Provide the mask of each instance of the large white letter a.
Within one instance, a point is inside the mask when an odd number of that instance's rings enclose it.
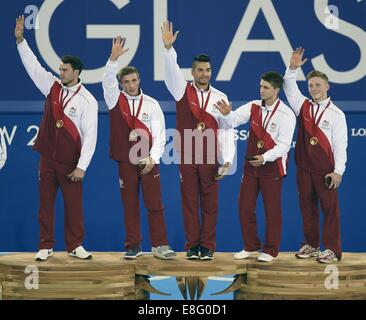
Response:
[[[248,5],[248,6],[226,56],[217,77],[216,81],[230,81],[240,58],[242,52],[279,52],[284,62],[285,67],[289,63],[292,52],[292,48],[290,44],[284,29],[273,5],[272,1],[266,0],[251,0]],[[248,38],[251,30],[260,11],[262,10],[271,31],[274,39],[249,40]],[[298,80],[305,80],[305,76],[301,70],[298,74]]]

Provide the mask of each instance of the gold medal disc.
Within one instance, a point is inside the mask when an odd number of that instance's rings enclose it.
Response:
[[[203,131],[204,130],[206,126],[204,122],[200,122],[197,124],[197,128],[199,131]]]
[[[137,141],[138,134],[137,133],[135,130],[132,130],[129,135],[129,141]]]
[[[257,147],[258,149],[262,149],[264,146],[264,142],[261,140],[260,139],[257,143]]]
[[[316,137],[311,137],[310,142],[311,145],[314,146],[318,144],[318,138]]]
[[[60,129],[61,128],[65,125],[64,124],[62,120],[57,120],[56,123],[56,127]]]

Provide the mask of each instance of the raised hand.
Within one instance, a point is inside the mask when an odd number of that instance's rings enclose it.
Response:
[[[115,61],[118,60],[119,57],[129,50],[127,47],[125,50],[124,46],[126,39],[127,38],[122,38],[121,36],[117,36],[117,37],[113,39],[112,44],[111,54],[110,59],[111,61]]]
[[[300,47],[296,49],[292,54],[290,62],[290,66],[289,66],[291,70],[294,70],[300,67],[306,63],[307,59],[306,57],[303,61],[303,57],[305,49],[301,47]]]
[[[215,104],[213,105],[224,115],[226,115],[230,113],[232,109],[232,107],[231,103],[229,104],[227,104],[225,100],[222,99]]]
[[[22,15],[23,16],[18,16],[18,18],[16,18],[15,34],[16,42],[17,44],[21,43],[24,39],[24,16]]]
[[[162,36],[163,42],[166,49],[170,49],[172,47],[176,40],[179,33],[179,31],[175,31],[177,32],[173,33],[173,26],[172,22],[167,21],[165,22],[164,22],[162,28],[161,26]]]

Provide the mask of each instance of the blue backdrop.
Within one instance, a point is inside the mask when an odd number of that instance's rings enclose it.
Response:
[[[57,73],[58,57],[68,53],[77,54],[83,59],[86,69],[83,73],[83,81],[98,100],[103,100],[100,78],[101,70],[109,55],[112,35],[125,34],[130,52],[120,63],[136,65],[141,71],[142,85],[145,92],[159,100],[165,112],[167,128],[175,128],[174,103],[162,80],[163,68],[161,53],[160,24],[168,17],[173,20],[176,30],[181,30],[176,47],[181,68],[189,68],[194,55],[203,52],[210,54],[213,62],[213,85],[225,92],[236,108],[244,101],[258,98],[258,84],[261,73],[270,70],[284,71],[292,48],[303,45],[309,60],[302,70],[304,75],[315,67],[328,73],[331,83],[331,96],[346,113],[349,130],[349,141],[347,169],[340,189],[342,236],[344,251],[366,251],[366,207],[363,198],[365,193],[363,165],[366,159],[365,147],[366,125],[366,0],[336,0],[329,3],[325,0],[230,1],[114,0],[64,0],[32,1],[32,7],[28,7],[29,2],[21,0],[13,2],[7,0],[2,2],[6,9],[0,12],[1,40],[2,73],[0,91],[0,128],[6,144],[7,159],[0,173],[0,251],[36,251],[39,233],[37,220],[38,198],[38,154],[30,150],[41,116],[43,98],[25,72],[17,53],[13,32],[16,15],[25,13],[29,29],[25,31],[26,38],[42,64]],[[108,117],[104,103],[100,102],[98,147],[84,182],[84,199],[86,235],[85,246],[91,250],[119,251],[123,249],[124,232],[122,206],[120,200],[116,165],[108,156]],[[239,127],[241,139],[238,143],[237,172],[220,183],[220,206],[217,231],[217,243],[219,251],[235,251],[242,248],[237,205],[248,126]],[[162,165],[161,176],[169,240],[178,251],[183,249],[184,237],[177,165]],[[281,250],[296,250],[302,239],[302,227],[296,189],[293,149],[291,149],[289,172],[283,186],[283,233]],[[63,250],[63,203],[60,195],[56,209],[56,250]],[[149,250],[148,228],[141,198],[143,246],[144,250]],[[262,202],[259,197],[257,209],[259,229],[263,239],[264,217]],[[299,84],[303,92],[307,92],[306,83],[300,75]],[[37,8],[39,12],[38,26],[33,18]]]

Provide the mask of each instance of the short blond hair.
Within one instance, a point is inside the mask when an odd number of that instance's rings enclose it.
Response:
[[[327,82],[329,81],[327,75],[324,73],[320,71],[314,70],[310,72],[309,72],[307,76],[307,80],[310,80],[312,78],[317,77],[321,78]]]

